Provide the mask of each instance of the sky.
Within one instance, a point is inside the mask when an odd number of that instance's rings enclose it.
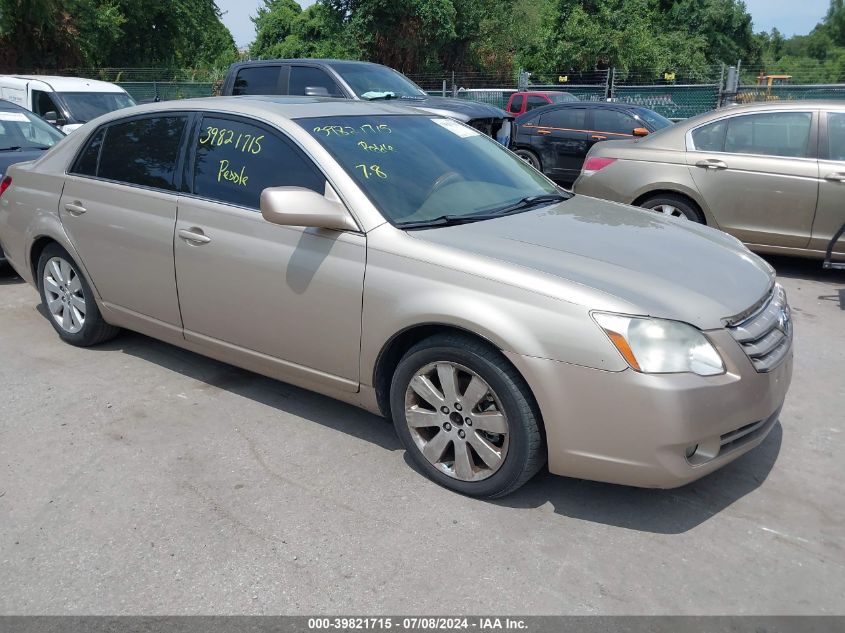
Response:
[[[745,0],[748,9],[752,16],[755,31],[769,31],[774,27],[778,28],[786,37],[797,34],[807,34],[825,15],[829,6],[829,0]],[[238,47],[246,47],[254,37],[254,27],[250,19],[264,0],[216,0],[223,14],[223,21],[232,32]],[[300,4],[307,6],[313,3],[313,0],[300,0]]]

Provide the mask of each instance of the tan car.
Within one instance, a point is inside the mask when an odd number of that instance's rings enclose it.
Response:
[[[574,187],[576,193],[648,208],[661,213],[707,224],[732,234],[754,251],[822,258],[834,234],[845,222],[845,103],[800,101],[739,106],[714,111],[685,121],[641,139],[595,144]],[[840,241],[836,252],[845,255],[845,241]]]
[[[547,462],[552,473],[640,486],[673,488],[712,472],[761,443],[776,422],[792,376],[792,331],[787,302],[770,266],[725,233],[620,205],[568,194],[490,138],[454,120],[392,104],[277,97],[238,97],[151,104],[104,116],[68,137],[37,161],[11,167],[0,202],[0,240],[14,268],[35,286],[60,338],[78,346],[96,345],[125,328],[390,416],[410,456],[430,478],[463,494],[499,497],[522,485]]]

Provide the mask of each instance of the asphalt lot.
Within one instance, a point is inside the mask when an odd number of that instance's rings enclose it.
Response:
[[[350,614],[389,613],[464,614],[845,614],[845,434],[845,273],[822,273],[819,262],[773,258],[793,307],[797,340],[794,383],[778,426],[760,448],[702,481],[675,491],[642,490],[541,475],[512,496],[493,503],[464,498],[430,483],[408,465],[390,424],[352,407],[129,333],[101,347],[84,350],[61,344],[47,321],[35,290],[6,272],[0,280],[0,614]]]

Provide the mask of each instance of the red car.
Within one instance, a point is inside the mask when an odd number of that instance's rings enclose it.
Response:
[[[505,110],[516,117],[535,108],[555,103],[561,103],[577,101],[579,99],[570,93],[561,91],[521,91],[512,94]]]

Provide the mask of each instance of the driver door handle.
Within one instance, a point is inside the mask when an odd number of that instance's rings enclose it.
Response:
[[[838,173],[831,173],[825,176],[825,180],[833,182],[841,182],[845,183],[845,173],[840,172]]]
[[[599,135],[595,134],[591,136],[592,140],[600,141],[605,140],[607,140],[607,136]]]
[[[87,212],[87,209],[82,205],[80,201],[75,201],[72,203],[66,203],[64,206],[65,210],[72,216],[77,217]]]
[[[718,170],[727,169],[728,165],[723,161],[715,159],[705,159],[707,160],[702,160],[695,163],[697,167],[709,169],[714,170]]]
[[[200,244],[205,244],[210,242],[211,238],[203,234],[201,230],[197,228],[190,229],[182,229],[178,230],[178,236],[189,243]]]
[[[537,134],[542,135],[547,135],[551,134],[551,130],[539,129],[537,130]]]

